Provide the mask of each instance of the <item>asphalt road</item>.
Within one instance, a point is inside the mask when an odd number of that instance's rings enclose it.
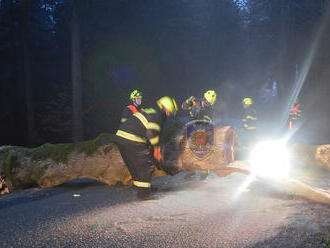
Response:
[[[156,247],[286,247],[284,248],[297,247],[330,248],[330,207],[322,205],[310,203],[302,199],[297,199],[281,186],[260,181],[253,181],[245,187],[241,187],[247,179],[246,175],[233,174],[225,178],[218,178],[212,175],[205,183],[198,180],[184,181],[184,172],[172,177],[157,178],[152,183],[159,187],[158,200],[141,202],[135,201],[134,189],[121,186],[110,187],[89,179],[78,180],[50,189],[28,189],[0,197],[0,247]]]

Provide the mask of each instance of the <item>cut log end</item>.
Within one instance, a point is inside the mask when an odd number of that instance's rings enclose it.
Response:
[[[324,168],[330,170],[330,145],[328,144],[324,145],[321,145],[316,148],[315,157],[316,161],[318,161],[322,168]]]
[[[212,170],[216,170],[223,169],[229,164],[235,160],[235,148],[238,143],[238,137],[235,131],[232,127],[228,126],[220,127],[222,126],[216,126],[214,136],[214,144],[209,151],[209,153],[203,157],[198,157],[194,152],[189,146],[188,141],[185,141],[183,151],[180,158],[182,164],[182,168],[185,170],[207,169]]]

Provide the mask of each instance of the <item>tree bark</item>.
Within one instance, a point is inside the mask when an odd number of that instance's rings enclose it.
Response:
[[[126,185],[131,185],[131,177],[122,159],[117,147],[113,141],[113,135],[107,134],[103,134],[93,140],[85,142],[65,144],[45,144],[36,148],[29,148],[9,146],[4,146],[0,148],[0,170],[7,178],[8,184],[12,185],[12,189],[29,187],[35,185],[42,187],[52,187],[74,179],[83,178],[91,178],[105,183],[111,185],[121,182]],[[170,147],[166,147],[166,149],[171,148],[169,158],[164,164],[177,167],[177,171],[201,169],[219,170],[227,165],[234,160],[234,146],[237,139],[235,131],[230,127],[216,127],[216,145],[210,155],[204,160],[197,160],[192,154],[186,144],[181,142],[176,148]],[[159,170],[155,170],[154,176],[163,176],[167,174]]]
[[[1,194],[14,189],[34,186],[47,187],[52,187],[74,179],[83,178],[91,178],[105,183],[109,185],[114,185],[121,181],[124,185],[132,185],[131,175],[122,159],[118,149],[114,142],[114,136],[109,134],[102,134],[95,139],[86,142],[63,144],[45,144],[36,148],[29,148],[9,146],[4,146],[0,147],[0,190]],[[195,157],[187,145],[187,142],[182,135],[175,139],[172,145],[165,146],[165,157],[164,168],[171,167],[176,167],[176,173],[185,170],[206,169],[213,170],[218,176],[223,177],[235,172],[244,173],[251,172],[245,162],[235,161],[235,147],[238,141],[236,133],[232,127],[215,127],[215,144],[212,151],[204,160],[200,160]],[[322,166],[326,169],[330,169],[330,145],[315,146],[297,145],[292,147],[297,159],[302,158],[301,162],[311,165],[317,164]],[[329,192],[314,188],[296,181],[288,180],[280,183],[287,185],[290,190],[298,195],[317,202],[325,203],[330,205],[330,196]],[[165,171],[155,169],[153,176],[163,176],[167,175]],[[308,151],[310,160],[303,160]]]
[[[292,194],[298,197],[301,197],[313,202],[330,205],[330,190],[326,190],[319,188],[313,187],[302,182],[296,179],[290,178],[274,181],[278,184],[282,185]],[[225,170],[220,170],[216,171],[217,175],[219,172],[221,177],[223,173],[226,177],[226,172],[230,171],[229,174],[233,172],[237,172],[245,174],[250,174],[250,168],[249,164],[245,161],[235,161],[228,165]],[[327,156],[330,156],[329,150]]]
[[[215,143],[209,155],[204,159],[197,159],[192,152],[189,147],[187,140],[184,141],[184,145],[181,153],[178,160],[180,168],[183,170],[207,170],[205,169],[214,170],[219,170],[223,169],[235,159],[234,149],[238,144],[238,138],[236,133],[233,128],[229,126],[223,127],[215,127]]]
[[[299,162],[301,166],[308,166],[312,165],[321,168],[328,170],[330,170],[330,144],[328,144],[313,146],[301,144],[294,144],[291,148],[294,160]]]

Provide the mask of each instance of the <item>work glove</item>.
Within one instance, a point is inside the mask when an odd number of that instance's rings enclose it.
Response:
[[[160,163],[161,162],[163,162],[163,158],[161,150],[161,147],[159,146],[154,146],[154,151],[153,155],[155,160]]]
[[[194,104],[191,102],[195,101],[195,97],[193,96],[192,96],[190,97],[186,100],[187,105],[188,104]]]
[[[184,101],[186,102],[183,102],[181,107],[182,107],[183,110],[191,110],[192,106],[194,106],[195,97],[193,96],[192,96],[186,100]]]

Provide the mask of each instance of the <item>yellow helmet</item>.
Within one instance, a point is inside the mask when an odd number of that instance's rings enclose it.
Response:
[[[242,101],[243,104],[252,105],[253,103],[253,99],[251,98],[244,98]]]
[[[169,97],[167,96],[163,96],[165,97],[161,97],[157,102],[157,104],[161,107],[159,108],[164,108],[170,112],[171,113],[175,115],[178,110],[177,104],[174,98]]]
[[[131,92],[130,97],[131,100],[137,98],[142,98],[142,92],[138,90],[135,90]]]
[[[204,93],[204,97],[207,101],[208,102],[212,105],[215,103],[217,95],[215,91],[213,90],[209,90]]]

